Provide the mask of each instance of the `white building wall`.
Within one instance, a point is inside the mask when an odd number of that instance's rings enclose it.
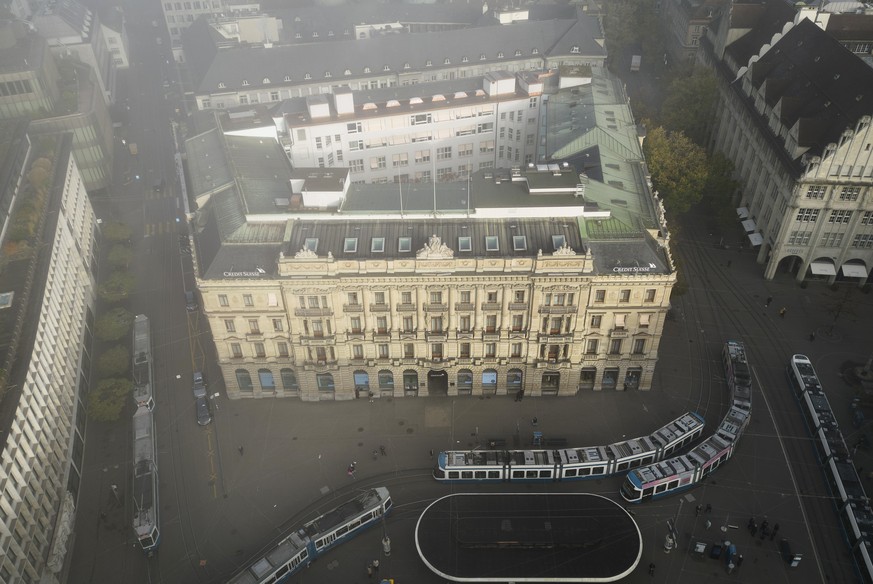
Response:
[[[58,573],[62,567],[68,535],[72,527],[72,517],[65,515],[61,521],[60,509],[70,484],[78,486],[78,468],[74,469],[76,481],[67,481],[71,470],[72,449],[77,408],[81,406],[76,397],[81,369],[87,310],[94,306],[94,284],[89,266],[96,220],[74,160],[69,155],[62,204],[56,230],[51,236],[51,256],[33,352],[29,357],[27,377],[22,385],[20,402],[7,438],[0,467],[0,483],[6,486],[0,495],[0,577],[4,582],[39,581],[41,577]]]

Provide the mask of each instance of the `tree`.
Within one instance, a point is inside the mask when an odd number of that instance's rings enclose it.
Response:
[[[696,143],[704,146],[707,126],[712,116],[712,110],[717,94],[715,76],[709,71],[698,67],[690,75],[678,77],[671,82],[667,89],[667,93],[661,109],[661,122],[671,132],[682,132]]]
[[[122,245],[113,245],[110,249],[108,254],[107,261],[110,266],[114,268],[128,268],[131,262],[133,255],[132,251],[129,247]]]
[[[695,144],[681,132],[668,133],[662,126],[648,132],[644,145],[644,151],[653,183],[663,198],[665,206],[671,213],[681,215],[701,199],[708,175],[707,159],[704,150]]]
[[[97,370],[97,374],[101,377],[111,377],[124,375],[130,369],[130,355],[128,349],[122,345],[116,345],[111,348],[103,352],[99,357],[96,364]]]
[[[97,318],[95,325],[95,337],[101,341],[115,341],[121,338],[129,332],[135,316],[125,308],[117,307],[103,314]]]
[[[134,283],[134,278],[132,274],[120,271],[114,271],[106,280],[100,284],[98,291],[100,298],[107,302],[113,303],[118,302],[127,298],[133,289]]]
[[[721,153],[716,153],[708,160],[708,174],[705,189],[705,200],[723,233],[730,233],[734,228],[737,217],[733,202],[733,197],[739,184],[733,177],[734,164]]]
[[[118,420],[124,407],[126,400],[130,398],[133,385],[131,380],[119,378],[108,378],[100,381],[95,389],[90,392],[88,400],[88,415],[93,420],[101,422],[110,422]]]
[[[106,240],[113,243],[128,243],[132,235],[132,231],[130,227],[124,223],[116,221],[105,223],[103,230],[103,235]]]

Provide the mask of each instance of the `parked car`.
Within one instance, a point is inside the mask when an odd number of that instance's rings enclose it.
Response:
[[[209,425],[212,421],[212,417],[207,397],[204,395],[197,398],[195,404],[197,419],[197,423],[202,426]]]
[[[207,393],[206,386],[202,372],[196,370],[193,374],[193,383],[192,388],[193,394],[195,398],[206,397]]]

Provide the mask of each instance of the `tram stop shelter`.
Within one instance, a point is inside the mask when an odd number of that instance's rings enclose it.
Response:
[[[415,532],[415,543],[421,559],[433,572],[449,581],[464,582],[613,582],[627,576],[636,568],[642,553],[642,535],[635,521],[623,507],[604,497],[592,494],[564,493],[461,493],[442,497],[430,505],[419,518]]]

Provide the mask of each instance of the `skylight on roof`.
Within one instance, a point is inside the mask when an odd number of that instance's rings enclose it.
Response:
[[[472,250],[472,238],[468,236],[463,236],[458,238],[458,248],[460,252],[468,252]]]
[[[564,246],[566,242],[565,235],[552,235],[552,241],[554,249],[556,250]]]
[[[514,235],[513,238],[513,247],[514,251],[524,251],[527,249],[526,244],[526,236],[522,235]]]
[[[499,238],[496,236],[485,236],[485,243],[486,251],[499,251]]]
[[[344,253],[354,253],[357,251],[357,247],[358,239],[356,238],[344,238]]]
[[[398,252],[411,252],[412,248],[412,237],[400,237],[398,240]]]
[[[380,253],[384,252],[385,248],[385,237],[373,237],[371,244],[371,252],[376,253]]]
[[[317,251],[318,242],[318,238],[306,238],[304,242],[304,248],[310,251],[315,252]]]

